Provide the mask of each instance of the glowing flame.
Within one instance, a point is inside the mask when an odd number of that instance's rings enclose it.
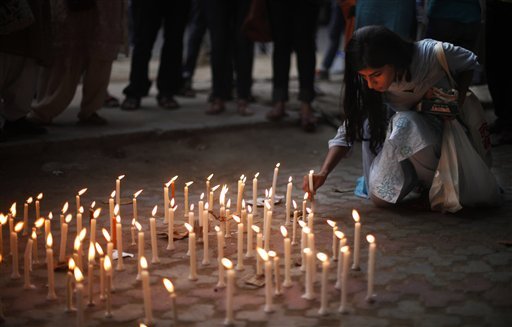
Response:
[[[254,176],[255,179],[257,179],[260,173],[258,171]]]
[[[106,256],[104,260],[104,270],[108,272],[109,271],[111,270],[112,266],[112,264],[109,256]]]
[[[325,262],[328,258],[326,254],[321,252],[317,253],[317,256],[318,260],[322,261],[320,262]]]
[[[93,243],[91,241],[90,244],[88,252],[88,258],[89,262],[93,262],[95,258],[95,247]]]
[[[374,243],[375,241],[375,237],[373,235],[369,234],[366,236],[367,241],[370,243]]]
[[[83,214],[84,210],[83,206],[80,206],[79,211],[80,214]]]
[[[221,230],[219,226],[215,226],[214,228],[217,233],[221,231]]]
[[[308,199],[308,193],[306,193],[308,192],[304,193],[304,195],[303,199],[306,200]]]
[[[272,197],[273,193],[273,189],[271,186],[268,192],[268,197]]]
[[[69,207],[69,203],[67,202],[66,201],[62,208],[61,212],[63,213],[61,214],[65,214],[67,211]]]
[[[122,180],[125,176],[126,175],[121,175],[117,177],[118,180]]]
[[[311,249],[309,248],[304,248],[303,253],[307,255],[311,253],[312,253]]]
[[[226,208],[228,208],[228,210],[231,206],[231,199],[228,199],[227,203],[226,204]]]
[[[14,230],[16,233],[20,232],[23,228],[24,222],[19,222],[15,225]]]
[[[116,223],[120,223],[119,224],[121,223],[121,218],[118,214],[116,218]]]
[[[335,231],[335,235],[338,239],[342,240],[341,239],[345,238],[344,233],[340,231]]]
[[[297,204],[295,200],[292,200],[292,203],[295,211],[297,208]]]
[[[165,287],[170,294],[174,293],[174,286],[173,284],[169,279],[165,278],[163,279],[163,283]]]
[[[222,258],[221,262],[224,267],[224,268],[229,270],[233,268],[233,264],[230,259],[223,257],[225,258]]]
[[[245,175],[242,181],[244,185],[245,183],[247,179],[247,178]]]
[[[189,233],[192,233],[193,232],[193,228],[190,224],[186,223],[184,223],[185,226]]]
[[[148,265],[146,258],[143,256],[141,256],[140,260],[139,258],[141,268],[143,269],[147,269]]]
[[[110,196],[112,199],[115,198],[116,192],[115,190],[111,192],[113,193],[110,194]]]
[[[360,217],[358,212],[356,211],[358,210],[353,209],[352,212],[352,216],[355,222],[359,222],[360,221]]]
[[[139,232],[142,230],[142,227],[140,223],[136,221],[135,224],[135,226]]]
[[[335,222],[332,220],[327,220],[327,224],[331,227],[334,228],[336,226],[336,222]]]
[[[154,217],[157,211],[157,207],[158,207],[156,204],[152,210],[152,216]]]
[[[187,188],[195,182],[192,181],[188,181],[190,182],[185,183],[185,185]]]
[[[74,242],[74,250],[77,251],[78,251],[79,247],[80,249],[81,244],[80,237],[78,236],[76,236]]]
[[[249,205],[247,207],[247,211],[250,215],[252,212],[252,207],[253,206]]]
[[[37,238],[37,234],[35,230],[33,230],[31,234],[31,238],[34,240],[38,239]]]
[[[306,210],[307,214],[311,214],[312,212],[313,211],[309,208],[306,208]]]
[[[47,237],[47,241],[46,243],[48,248],[51,248],[53,244],[53,238],[51,232],[50,232]]]
[[[211,190],[211,192],[215,192],[220,186],[221,185],[218,185],[214,186]]]
[[[254,232],[259,233],[260,233],[260,228],[258,226],[254,225],[251,226],[251,227]]]
[[[212,174],[210,174],[207,178],[208,181],[212,180],[210,179],[214,176],[213,172]]]
[[[302,228],[306,227],[306,223],[304,221],[300,220],[299,219],[298,223],[301,228]]]
[[[200,198],[200,200],[203,200],[204,198],[204,193],[205,192],[201,193]]]
[[[87,233],[87,229],[85,227],[80,231],[79,236],[80,242],[84,242],[83,241],[85,238]]]
[[[189,210],[189,211],[193,212],[194,210],[194,204],[191,204]]]
[[[96,206],[96,201],[94,201],[92,202],[90,207],[93,208]]]
[[[114,216],[117,216],[119,214],[119,210],[120,210],[119,204],[116,204],[114,207]]]
[[[278,168],[280,167],[280,163],[277,163],[275,167]]]
[[[33,197],[29,197],[26,201],[27,204],[31,204],[33,201]]]
[[[42,193],[38,194],[39,195],[35,198],[38,200],[42,200],[43,198],[43,193]]]
[[[341,252],[345,253],[349,252],[349,247],[348,246],[344,246],[341,248]]]
[[[169,187],[172,182],[172,180],[170,180],[166,183],[164,183],[164,185],[167,189]]]
[[[131,222],[131,225],[134,226],[136,221],[136,220],[134,217]]]
[[[6,223],[7,219],[7,217],[0,213],[0,225],[4,225]]]
[[[99,256],[103,256],[104,254],[104,252],[101,246],[97,241],[95,244],[96,252],[97,252]]]
[[[267,252],[269,253],[268,254],[269,258],[275,258],[277,254],[276,253],[276,252],[271,250]]]
[[[104,237],[107,242],[111,242],[111,238],[108,232],[104,227],[102,230],[102,233]]]
[[[281,233],[284,238],[286,238],[288,234],[287,230],[285,226],[281,226],[280,229]]]
[[[233,220],[235,220],[236,223],[240,223],[241,221],[240,217],[239,217],[235,215],[232,216]]]
[[[78,192],[78,195],[81,196],[89,189],[85,188],[81,190]]]
[[[84,278],[84,277],[79,267],[75,267],[74,269],[74,273],[75,279],[77,282],[82,282]]]
[[[96,219],[98,218],[100,214],[102,209],[101,208],[97,208],[94,212],[93,214],[93,218]]]
[[[291,184],[293,179],[291,175],[288,180],[289,184],[290,182]]]
[[[16,209],[16,202],[15,202],[11,205],[10,210],[11,215],[15,217],[17,212]]]
[[[71,214],[67,214],[65,218],[65,223],[68,224],[70,223],[72,219],[72,215]]]
[[[244,199],[242,199],[242,208],[245,209],[246,208],[246,204]]]
[[[208,211],[209,207],[209,205],[210,204],[206,203],[204,205],[204,210]]]
[[[172,208],[173,208],[175,204],[175,200],[173,197],[170,202],[171,209]]]
[[[48,219],[51,220],[53,219],[53,214],[51,211],[48,215]]]
[[[44,218],[40,218],[36,220],[35,223],[36,228],[41,228],[43,226],[45,218],[44,220]]]
[[[73,258],[70,258],[68,261],[68,269],[71,271],[73,271],[76,266],[76,264]]]
[[[178,178],[178,175],[177,175],[173,177],[170,181],[171,184],[175,182]]]
[[[259,256],[260,256],[262,260],[267,261],[269,260],[268,252],[263,249],[259,247],[256,248],[256,249]]]
[[[268,210],[271,210],[271,206],[269,202],[270,201],[265,201],[265,205]]]
[[[312,231],[311,230],[308,226],[304,226],[302,229],[303,233],[308,234]]]
[[[135,198],[137,198],[143,191],[143,189],[142,189],[138,191],[132,196]]]

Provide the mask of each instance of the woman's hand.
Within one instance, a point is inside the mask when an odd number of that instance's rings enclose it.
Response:
[[[303,179],[303,190],[308,193],[313,194],[315,194],[317,189],[319,188],[325,183],[327,176],[326,174],[313,174],[313,190],[310,190],[309,185],[309,175],[305,175]]]

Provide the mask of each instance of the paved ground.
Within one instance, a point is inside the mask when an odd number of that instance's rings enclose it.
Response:
[[[94,200],[105,209],[117,175],[125,174],[122,196],[127,198],[140,189],[145,189],[139,199],[140,220],[146,232],[146,255],[150,258],[149,226],[147,219],[154,205],[162,206],[162,184],[178,174],[177,203],[183,208],[182,186],[186,181],[195,181],[190,190],[191,202],[197,202],[207,176],[214,173],[212,185],[229,183],[231,199],[236,200],[236,182],[242,173],[250,179],[259,171],[260,193],[271,184],[274,164],[281,162],[277,194],[284,194],[289,175],[294,178],[294,200],[301,203],[300,178],[310,169],[318,169],[326,149],[326,142],[335,130],[324,123],[316,134],[305,134],[296,125],[294,112],[282,125],[269,124],[264,119],[270,92],[268,58],[259,57],[255,70],[256,115],[250,118],[237,116],[233,107],[217,118],[204,115],[209,84],[207,67],[199,68],[196,86],[200,92],[196,99],[180,99],[184,108],[170,112],[157,108],[153,97],[144,100],[144,109],[128,114],[117,109],[104,109],[100,112],[112,123],[105,128],[81,128],[74,126],[79,96],[71,108],[50,127],[50,134],[40,139],[29,139],[0,144],[1,159],[0,164],[0,211],[6,212],[14,200],[18,203],[18,217],[22,216],[21,202],[43,191],[42,214],[59,212],[64,202],[69,200],[74,210],[74,194],[83,187],[89,188],[82,201],[87,206]],[[254,274],[254,259],[245,260],[246,270],[237,273],[234,307],[236,326],[270,325],[315,326],[319,325],[368,326],[510,326],[512,322],[512,262],[510,213],[512,204],[512,169],[511,146],[494,147],[495,166],[493,170],[504,189],[506,201],[501,208],[490,210],[464,210],[456,215],[444,215],[406,207],[389,210],[377,209],[367,201],[353,196],[354,181],[361,173],[359,148],[339,166],[317,196],[318,218],[315,223],[316,249],[330,254],[331,231],[325,222],[327,218],[335,220],[352,245],[354,229],[350,213],[354,207],[361,212],[363,236],[370,232],[377,238],[376,303],[366,303],[367,242],[363,242],[361,257],[362,270],[350,273],[348,291],[349,315],[338,315],[339,293],[334,287],[336,276],[335,262],[330,266],[328,316],[319,316],[320,272],[315,285],[317,299],[309,301],[300,298],[304,291],[304,274],[296,267],[292,269],[293,286],[274,298],[274,313],[264,314],[264,289],[245,284],[244,279]],[[171,323],[170,301],[161,281],[162,277],[172,278],[176,288],[179,325],[222,325],[225,313],[225,289],[217,289],[217,264],[198,268],[199,280],[194,282],[188,280],[187,240],[178,241],[175,252],[165,251],[166,239],[159,239],[158,244],[161,263],[150,267],[153,306],[156,325],[163,326]],[[11,262],[8,255],[0,266],[0,295],[5,324],[33,326],[75,323],[75,313],[65,313],[65,272],[56,271],[57,301],[46,301],[46,267],[42,264],[34,265],[32,280],[37,289],[26,291],[22,289],[23,280],[10,280]],[[104,319],[104,302],[99,301],[96,287],[95,306],[86,308],[85,321],[90,326],[135,325],[144,318],[141,284],[136,279],[136,260],[126,259],[126,270],[115,274],[116,291],[113,296],[113,319]],[[331,116],[336,112],[340,76],[335,76],[333,83],[320,83],[319,88],[326,94],[314,103],[320,115]],[[282,244],[278,229],[284,218],[283,204],[276,206],[271,245],[282,259]],[[126,60],[116,63],[110,91],[119,96],[126,79]],[[125,246],[130,245],[128,223],[132,214],[131,205],[122,206]],[[226,245],[226,255],[236,263],[236,232]],[[59,240],[58,218],[52,225],[56,238],[56,250]],[[4,255],[8,248],[6,226],[3,235]],[[210,247],[216,256],[215,236],[211,235]],[[99,226],[108,226],[104,213],[99,220]],[[43,260],[42,241],[39,235],[39,255]],[[157,228],[163,232],[166,226],[158,219]],[[23,236],[20,241],[21,254],[27,241]],[[198,244],[198,257],[202,259],[202,244]],[[69,230],[74,234],[76,228],[74,219]],[[485,97],[485,88],[478,88],[480,96]],[[298,248],[293,247],[294,258],[298,258]],[[136,253],[136,247],[127,247],[128,252]],[[249,181],[246,197],[251,198]],[[297,103],[292,103],[289,108],[296,109]],[[296,94],[296,80],[292,84]]]

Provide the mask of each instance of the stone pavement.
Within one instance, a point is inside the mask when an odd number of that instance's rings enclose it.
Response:
[[[495,163],[493,170],[505,191],[505,204],[498,209],[465,210],[455,215],[443,215],[411,207],[380,209],[353,195],[354,181],[361,173],[359,148],[337,168],[316,197],[317,217],[315,221],[316,249],[330,255],[332,231],[324,219],[333,219],[347,236],[349,246],[353,245],[354,226],[350,213],[353,208],[359,209],[362,221],[361,271],[351,271],[348,281],[348,314],[339,315],[340,293],[334,287],[337,263],[331,262],[328,293],[328,315],[319,315],[320,269],[315,284],[316,300],[301,299],[304,289],[304,275],[297,266],[292,269],[292,286],[274,298],[273,313],[264,313],[265,290],[246,284],[243,279],[254,274],[254,258],[245,260],[245,270],[237,273],[234,303],[235,325],[243,326],[512,326],[512,259],[510,214],[512,205],[512,168],[511,145],[493,148]],[[176,197],[178,205],[183,207],[182,187],[185,181],[194,180],[190,195],[194,202],[199,199],[205,176],[215,172],[213,184],[228,183],[234,201],[237,179],[243,173],[247,174],[246,199],[251,197],[251,182],[254,172],[261,171],[259,191],[271,185],[274,163],[282,161],[277,190],[284,195],[288,176],[294,176],[294,200],[301,202],[300,177],[310,169],[318,167],[325,149],[325,142],[335,130],[322,126],[316,135],[303,134],[294,124],[294,116],[277,128],[264,120],[270,89],[266,66],[257,67],[255,92],[258,102],[255,117],[238,117],[233,107],[219,117],[204,116],[205,101],[208,88],[207,69],[201,68],[197,84],[201,95],[196,99],[182,99],[183,109],[169,112],[156,108],[154,98],[144,100],[144,110],[127,113],[114,109],[103,109],[101,113],[112,123],[106,128],[80,128],[73,125],[77,102],[51,127],[50,134],[39,140],[29,139],[0,145],[0,151],[6,154],[0,164],[0,211],[5,213],[13,201],[18,201],[18,217],[22,217],[21,203],[35,190],[45,190],[43,214],[50,210],[57,214],[67,198],[75,211],[71,195],[82,187],[90,187],[82,203],[88,204],[95,199],[103,208],[113,186],[113,177],[125,172],[128,176],[123,182],[124,197],[144,187],[139,203],[139,211],[145,232],[146,256],[150,260],[149,227],[145,218],[155,204],[162,205],[162,182],[176,174],[180,176]],[[198,281],[188,281],[189,260],[186,254],[187,240],[177,241],[174,252],[165,251],[166,239],[159,239],[158,244],[161,264],[150,266],[154,318],[157,326],[171,325],[172,321],[171,302],[161,280],[170,277],[176,288],[179,326],[218,326],[224,323],[226,290],[217,288],[217,265],[213,259],[209,266],[198,265]],[[39,236],[39,264],[33,266],[32,281],[36,290],[22,290],[23,280],[10,280],[11,266],[5,225],[3,233],[4,262],[0,264],[0,295],[5,326],[75,325],[75,313],[65,313],[65,272],[56,271],[57,301],[46,301],[46,271],[41,236]],[[125,260],[126,270],[115,273],[112,318],[106,320],[96,284],[95,306],[86,308],[85,319],[87,326],[136,325],[144,318],[141,284],[136,279],[136,260],[129,258]],[[376,236],[377,244],[375,291],[377,300],[372,304],[365,301],[368,251],[365,236],[368,232]],[[326,95],[317,99],[316,108],[327,115],[337,112],[339,82],[318,85]],[[283,262],[282,236],[278,232],[284,218],[284,205],[275,206],[271,245]],[[227,241],[225,253],[236,264],[236,232]],[[110,88],[113,94],[120,95],[125,82],[115,74]],[[128,252],[136,253],[136,246],[129,246],[130,232],[125,224],[123,238]],[[60,234],[54,218],[54,252],[58,247]],[[209,237],[212,258],[217,254],[215,235]],[[122,205],[123,217],[132,217],[131,204]],[[162,233],[166,228],[158,214],[157,228]],[[24,250],[26,238],[20,236],[19,253]],[[298,246],[293,246],[294,263],[299,259]],[[178,223],[183,223],[183,211],[178,209]],[[108,227],[103,214],[98,227]],[[198,242],[198,259],[202,259],[202,244]],[[108,151],[119,147],[119,152],[105,154],[105,143]],[[74,219],[70,231],[72,236],[76,232]],[[254,221],[261,227],[261,216]],[[68,237],[68,250],[73,238]]]

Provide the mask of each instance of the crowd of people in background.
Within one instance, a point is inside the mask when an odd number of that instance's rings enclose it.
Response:
[[[507,0],[243,0],[49,0],[5,0],[0,6],[0,139],[6,139],[26,135],[39,135],[47,132],[45,127],[70,105],[78,85],[82,83],[82,94],[78,119],[78,125],[104,125],[109,123],[97,113],[104,106],[118,106],[125,111],[140,110],[142,98],[149,95],[152,82],[149,77],[149,63],[158,32],[163,29],[163,42],[160,52],[156,83],[158,107],[170,110],[181,108],[176,96],[194,97],[193,79],[199,53],[205,37],[209,37],[209,58],[212,82],[205,114],[217,115],[225,111],[227,101],[236,100],[237,113],[242,116],[252,115],[251,103],[254,99],[252,92],[255,41],[242,31],[245,21],[255,8],[255,3],[263,4],[272,35],[272,107],[265,117],[271,121],[278,121],[287,116],[291,55],[295,53],[297,60],[301,127],[308,132],[314,131],[317,124],[313,103],[317,93],[316,80],[328,80],[335,57],[341,55],[354,30],[367,25],[383,25],[409,41],[427,38],[448,42],[475,52],[486,68],[472,80],[477,83],[487,83],[493,100],[497,118],[490,131],[500,134],[503,142],[511,143],[512,105],[507,93],[512,88],[505,72],[510,69],[505,60],[506,53],[498,48],[499,31],[511,15],[512,3]],[[123,91],[125,98],[119,101],[107,92],[112,66],[120,52],[129,55],[131,62],[129,82]],[[329,13],[327,48],[317,70],[316,53],[316,39],[320,13]]]

